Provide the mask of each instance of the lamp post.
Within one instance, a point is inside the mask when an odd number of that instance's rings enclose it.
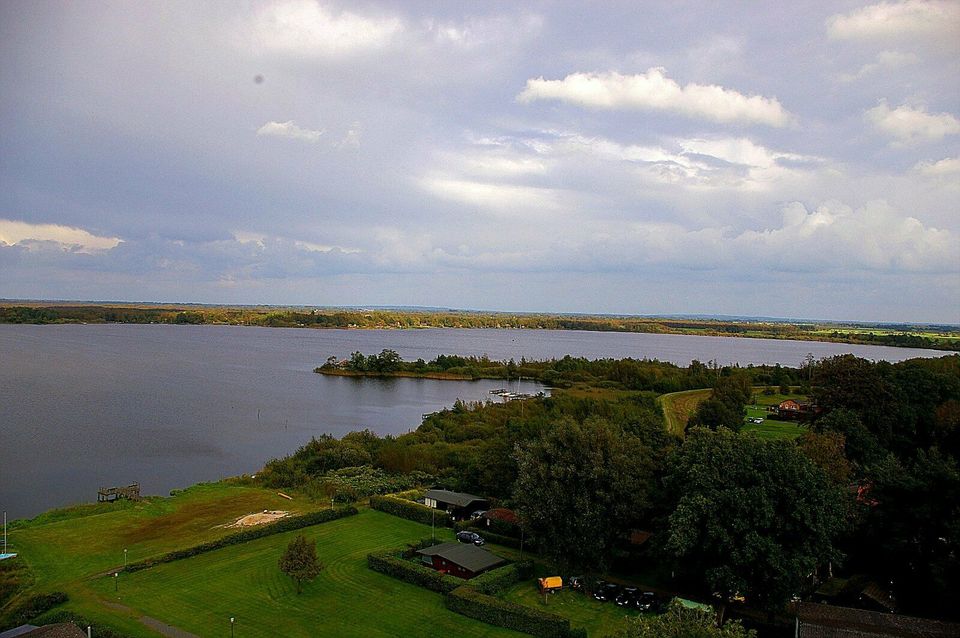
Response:
[[[115,585],[115,592],[118,592],[118,579],[119,573],[117,572],[114,573]]]
[[[127,551],[128,551],[125,547],[123,551],[124,557],[124,569],[126,569],[127,565]]]
[[[234,638],[234,629],[235,617],[230,617],[231,638]]]

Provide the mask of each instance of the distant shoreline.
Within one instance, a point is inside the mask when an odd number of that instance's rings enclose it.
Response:
[[[480,311],[317,309],[253,306],[204,306],[185,304],[72,304],[9,302],[0,306],[0,323],[17,324],[104,324],[108,323],[259,326],[263,327],[404,330],[434,328],[481,329],[564,330],[788,340],[914,348],[960,352],[960,327],[948,325],[794,321],[787,320],[690,318],[485,312]]]

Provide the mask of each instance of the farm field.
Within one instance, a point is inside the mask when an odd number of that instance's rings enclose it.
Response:
[[[663,409],[667,430],[676,436],[683,437],[686,424],[689,418],[694,412],[699,403],[709,397],[712,390],[707,388],[679,392],[661,395],[658,399]]]
[[[133,615],[145,614],[201,636],[229,635],[229,617],[235,617],[237,636],[438,636],[447,635],[491,637],[524,635],[465,618],[444,608],[441,595],[367,569],[366,553],[417,540],[430,535],[430,527],[371,510],[363,509],[358,515],[301,530],[279,534],[121,576],[118,593],[110,577],[101,577],[91,585],[102,599],[136,610]],[[297,596],[294,582],[278,570],[277,561],[288,543],[299,533],[316,542],[318,556],[327,568]],[[452,539],[451,529],[437,530],[444,539]]]

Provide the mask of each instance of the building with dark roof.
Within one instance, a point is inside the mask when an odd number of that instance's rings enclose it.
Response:
[[[0,638],[86,638],[86,633],[73,623],[68,622],[42,626],[28,625],[23,625],[0,633]]]
[[[427,507],[443,510],[450,514],[455,518],[466,518],[474,511],[487,509],[488,501],[481,497],[465,493],[461,493],[438,489],[432,489],[425,492],[424,503]]]
[[[893,614],[805,602],[799,604],[797,615],[797,638],[955,638],[960,635],[960,624],[932,620]]]
[[[416,551],[421,557],[422,562],[430,566],[437,571],[466,579],[473,577],[491,569],[506,564],[506,560],[472,544],[462,544],[458,542],[448,542]]]

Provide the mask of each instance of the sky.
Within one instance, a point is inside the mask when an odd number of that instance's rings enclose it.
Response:
[[[336,2],[301,0],[266,2],[57,2],[6,0],[0,4],[0,298],[315,305],[409,305],[513,311],[655,314],[705,313],[850,320],[960,323],[960,5],[959,1],[849,2]]]

